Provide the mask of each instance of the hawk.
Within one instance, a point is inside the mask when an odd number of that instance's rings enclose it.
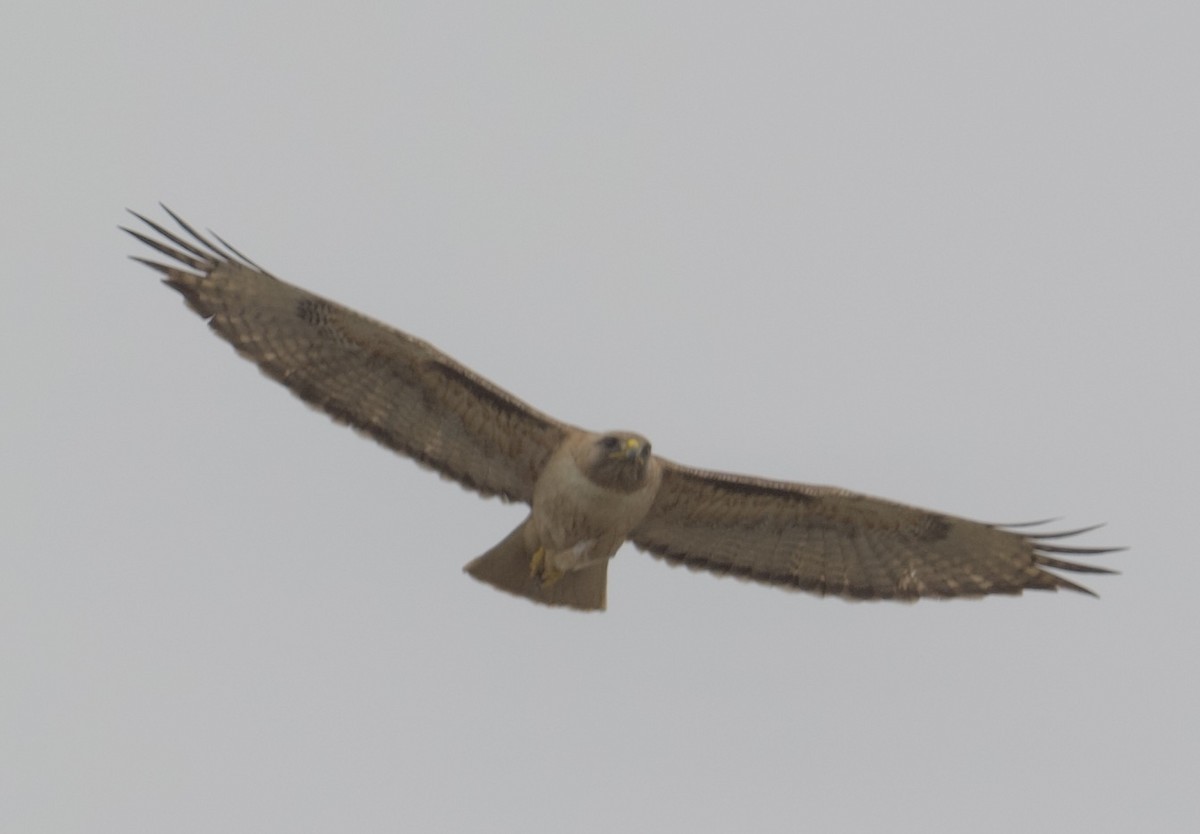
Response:
[[[321,411],[478,493],[530,505],[530,514],[507,537],[464,567],[471,577],[542,604],[589,610],[605,609],[608,563],[625,541],[670,563],[782,587],[847,598],[912,600],[1022,593],[1024,589],[1090,591],[1051,570],[1099,573],[1114,571],[1064,559],[1119,550],[1065,545],[1060,540],[1095,528],[1056,532],[1030,532],[1027,525],[985,524],[839,489],[715,472],[680,465],[652,453],[650,440],[631,431],[592,432],[568,425],[534,409],[425,342],[272,276],[215,234],[211,242],[164,206],[180,230],[174,231],[131,211],[151,232],[122,229],[170,260],[170,264],[134,257],[155,270],[217,334],[269,376]]]

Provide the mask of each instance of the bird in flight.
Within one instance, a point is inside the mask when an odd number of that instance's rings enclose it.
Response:
[[[653,454],[648,438],[631,431],[593,432],[568,425],[534,409],[425,342],[272,276],[215,234],[211,242],[164,206],[179,229],[174,231],[132,211],[149,229],[121,228],[171,261],[133,257],[166,276],[163,280],[235,350],[315,408],[478,493],[530,505],[530,515],[503,540],[464,567],[468,574],[500,589],[544,604],[586,610],[605,609],[608,563],[625,541],[671,563],[771,585],[852,599],[948,598],[1021,593],[1024,589],[1090,591],[1055,572],[1113,573],[1105,568],[1067,560],[1121,549],[1063,545],[1060,540],[1096,528],[1036,533],[1027,525],[990,525],[839,489],[708,471],[679,464]]]

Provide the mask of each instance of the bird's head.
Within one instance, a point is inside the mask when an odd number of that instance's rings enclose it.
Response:
[[[633,432],[615,431],[597,436],[591,445],[585,469],[590,480],[601,486],[622,491],[633,491],[642,487],[645,483],[652,459],[650,442],[644,437]]]

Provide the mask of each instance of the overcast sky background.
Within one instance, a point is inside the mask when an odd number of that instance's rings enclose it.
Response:
[[[428,2],[301,7],[281,2],[45,4],[17,1],[0,10],[0,225],[6,305],[0,335],[0,830],[11,832],[315,831],[1184,831],[1200,823],[1197,500],[1200,216],[1200,8],[1188,3],[492,3]],[[1060,593],[951,603],[849,604],[686,572],[625,548],[610,569],[609,612],[593,616],[536,607],[471,581],[459,569],[518,524],[524,508],[483,501],[317,415],[239,359],[128,253],[148,254],[118,229],[125,206],[157,215],[156,200],[220,234],[275,274],[418,334],[546,412],[584,427],[639,429],[668,457],[700,466],[843,486],[989,522],[1061,517],[1060,527],[1109,522],[1079,543],[1133,548],[1099,560],[1123,575],[1084,579],[1102,598]]]

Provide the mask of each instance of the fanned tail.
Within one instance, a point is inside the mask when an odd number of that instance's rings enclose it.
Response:
[[[545,584],[538,578],[531,575],[531,562],[536,546],[527,519],[491,549],[465,566],[464,571],[479,580],[507,592],[545,605],[570,607],[580,610],[604,610],[606,605],[607,559],[575,571],[570,571],[551,584]]]

